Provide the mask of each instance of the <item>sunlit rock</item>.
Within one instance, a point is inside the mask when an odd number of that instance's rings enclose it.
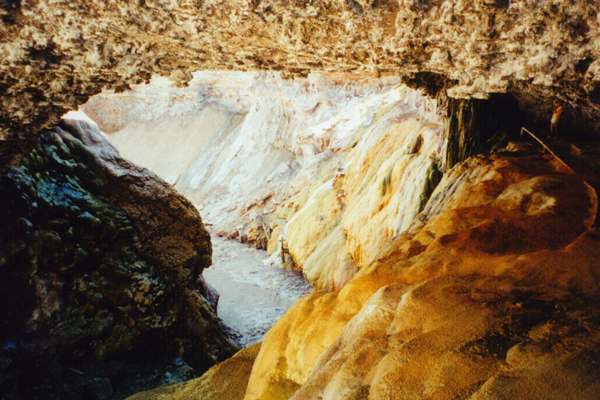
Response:
[[[173,88],[166,80],[155,80],[152,85],[121,94],[106,93],[93,98],[81,108],[105,130],[108,138],[125,157],[156,172],[197,205],[203,217],[217,233],[242,239],[265,248],[273,228],[288,218],[277,205],[293,197],[299,208],[307,188],[343,169],[346,155],[373,122],[382,107],[392,110],[398,105],[414,101],[420,97],[414,91],[406,98],[407,89],[401,87],[398,79],[340,81],[333,76],[313,75],[306,79],[286,81],[277,73],[258,73],[203,72],[197,74],[188,88]],[[387,111],[386,121],[398,116],[403,110]]]
[[[357,270],[372,263],[395,238],[411,226],[440,179],[445,141],[441,117],[435,112],[435,104],[415,93],[400,87],[389,95],[393,100],[380,105],[378,112],[372,115],[361,124],[360,134],[343,159],[343,167],[339,169],[317,188],[310,188],[308,199],[293,198],[281,208],[289,208],[289,203],[298,204],[301,208],[290,216],[281,232],[281,237],[286,243],[294,262],[317,287],[326,289],[342,287]]]
[[[246,349],[189,383],[140,394],[138,398],[205,398],[258,400],[311,399],[598,399],[600,369],[598,195],[598,146],[575,143],[581,138],[597,138],[600,131],[600,21],[595,0],[344,0],[298,1],[266,0],[0,1],[0,227],[0,393],[22,398],[118,398],[162,381],[147,359],[172,360],[181,377],[193,375],[185,360],[202,370],[234,351],[214,313],[215,297],[197,276],[209,262],[209,240],[195,206],[217,234],[269,249],[269,263],[300,270],[317,289],[300,301],[271,329],[260,348]],[[63,114],[81,107],[126,157],[153,170],[168,183],[122,159],[100,134],[84,123],[58,123]],[[524,126],[541,136],[545,154],[523,143],[504,146]],[[144,376],[127,381],[140,367]],[[132,358],[144,364],[130,369]]]
[[[245,399],[380,398],[429,398],[451,399],[462,396],[474,398],[501,398],[507,393],[516,398],[545,397],[594,399],[599,389],[594,378],[598,373],[597,353],[599,345],[596,302],[600,294],[595,283],[598,278],[598,238],[586,232],[597,210],[595,195],[581,179],[554,169],[551,163],[529,151],[471,160],[456,167],[442,179],[425,208],[429,221],[398,238],[378,260],[362,270],[341,289],[328,293],[316,293],[299,302],[267,335],[252,372]]]
[[[265,248],[271,240],[272,262],[300,269],[319,288],[341,287],[359,268],[372,262],[394,237],[408,229],[438,182],[445,160],[446,142],[443,119],[436,102],[392,79],[341,82],[332,76],[313,75],[307,79],[284,82],[278,74],[214,73],[198,73],[189,88],[177,89],[160,80],[125,94],[106,94],[95,97],[82,108],[101,125],[111,131],[107,136],[127,157],[157,172],[194,202],[217,233]]]
[[[177,120],[188,122],[211,106],[229,104],[227,114],[191,123],[201,133],[204,127],[212,142],[196,142],[182,130],[170,139],[155,142],[157,148],[185,148],[187,142],[206,149],[215,160],[175,164],[172,183],[195,201],[222,233],[269,248],[271,262],[300,270],[318,290],[300,301],[268,332],[251,372],[245,399],[377,398],[486,398],[509,392],[516,398],[526,398],[530,392],[542,396],[593,398],[598,388],[590,383],[598,372],[594,359],[599,343],[594,333],[597,315],[592,306],[600,294],[595,287],[598,246],[592,228],[598,207],[595,189],[568,168],[530,145],[512,144],[502,151],[506,138],[494,134],[510,132],[516,120],[501,121],[504,103],[456,103],[455,111],[444,110],[440,102],[392,81],[366,81],[349,88],[324,76],[284,83],[275,75],[255,75],[212,73],[197,77],[196,87],[167,90],[204,94],[197,109],[177,114]],[[153,123],[129,121],[108,137],[135,157],[136,142]],[[154,105],[148,94],[136,91],[126,96],[135,102],[137,95],[168,124],[170,107],[163,97]],[[159,171],[175,153],[156,152],[146,162],[155,162]],[[274,94],[267,103],[249,96],[268,87]],[[323,105],[326,98],[349,96],[338,105]],[[94,98],[84,109],[97,101],[111,104],[113,94]],[[204,186],[192,186],[192,180],[202,169]],[[573,361],[588,360],[585,369],[572,370]],[[303,90],[305,83],[314,82],[320,93]],[[487,129],[480,143],[470,133]],[[286,174],[271,174],[285,164],[289,166]],[[496,154],[471,156],[494,149]],[[231,89],[233,75],[240,90]],[[217,138],[229,140],[227,148]],[[195,160],[206,160],[202,152]]]

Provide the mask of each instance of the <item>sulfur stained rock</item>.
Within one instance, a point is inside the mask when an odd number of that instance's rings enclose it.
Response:
[[[310,268],[305,261],[319,247],[324,245],[327,237],[330,233],[339,223],[341,208],[336,199],[336,191],[330,179],[316,188],[301,209],[292,216],[285,226],[286,232],[286,240],[288,244],[290,254],[298,266],[308,274],[310,274]]]
[[[267,334],[253,369],[245,399],[390,399],[423,398],[450,399],[561,398],[596,399],[600,390],[598,383],[600,342],[597,303],[600,297],[597,283],[600,273],[598,236],[590,229],[598,206],[595,192],[580,179],[527,147],[513,152],[468,159],[447,173],[436,188],[412,229],[396,238],[376,261],[363,268],[341,288],[330,292],[315,292],[296,304]]]
[[[344,156],[341,168],[332,176],[326,176],[326,181],[305,188],[305,193],[289,200],[300,206],[295,212],[291,212],[281,231],[294,263],[315,287],[326,290],[342,287],[359,270],[371,264],[385,251],[394,238],[405,232],[413,225],[439,181],[447,141],[444,135],[440,117],[434,112],[426,113],[426,109],[436,109],[432,101],[421,98],[412,98],[410,92],[399,90],[403,100],[396,104],[382,105],[366,124],[361,125],[364,129],[354,145]],[[287,209],[289,203],[283,203],[280,208]]]
[[[7,169],[0,179],[0,190],[4,205],[0,212],[0,294],[0,343],[13,343],[8,355],[16,361],[10,373],[16,375],[19,383],[11,388],[27,398],[34,398],[42,393],[48,398],[82,395],[88,385],[102,398],[109,398],[105,375],[94,376],[93,367],[110,361],[164,363],[181,355],[200,372],[229,355],[237,348],[227,337],[218,319],[206,285],[202,284],[200,272],[211,263],[210,239],[195,208],[167,184],[150,172],[125,161],[94,126],[78,121],[65,121],[62,126],[40,136],[29,153]],[[93,377],[86,385],[68,385],[70,373],[78,383],[78,374],[69,372],[71,368],[81,372],[82,378]],[[121,386],[116,396],[123,394]]]
[[[408,116],[401,119],[378,135],[369,135],[352,156],[343,186],[347,206],[342,222],[346,238],[346,246],[359,267],[363,267],[372,263],[381,254],[384,245],[409,228],[418,214],[422,209],[439,180],[440,159],[445,140],[436,121],[421,122],[418,118]]]
[[[121,91],[134,84],[148,81],[153,74],[172,76],[177,83],[187,82],[196,70],[282,70],[288,75],[305,75],[311,71],[348,72],[374,76],[384,74],[406,77],[407,81],[434,90],[445,89],[451,97],[485,98],[491,93],[513,92],[524,107],[535,112],[541,120],[546,122],[555,96],[572,106],[572,112],[582,126],[598,131],[600,91],[600,64],[597,41],[600,34],[596,3],[586,0],[513,0],[509,1],[471,0],[387,0],[381,1],[325,0],[321,1],[245,0],[177,1],[92,1],[83,3],[46,1],[3,1],[0,5],[0,89],[0,136],[30,133],[53,127],[63,113],[80,105],[104,88]]]

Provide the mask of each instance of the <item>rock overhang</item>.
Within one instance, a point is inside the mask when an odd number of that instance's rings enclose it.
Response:
[[[552,101],[559,99],[568,104],[583,130],[600,131],[600,21],[593,1],[579,0],[554,1],[520,0],[326,0],[322,1],[244,0],[192,0],[169,2],[156,0],[71,2],[67,1],[0,1],[0,89],[0,138],[18,133],[22,135],[53,127],[64,112],[75,108],[103,89],[125,90],[132,85],[147,82],[154,74],[169,76],[178,84],[185,84],[196,70],[216,69],[235,70],[278,70],[289,76],[305,75],[312,71],[343,72],[364,75],[397,75],[421,86],[430,84],[432,77],[437,77],[448,96],[459,98],[486,98],[492,93],[513,93],[522,105],[542,120],[551,112]]]

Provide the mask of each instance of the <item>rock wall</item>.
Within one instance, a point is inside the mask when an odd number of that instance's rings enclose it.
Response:
[[[598,210],[597,193],[581,178],[552,157],[541,153],[532,145],[512,143],[504,150],[493,155],[471,157],[447,171],[402,232],[381,240],[375,256],[328,290],[319,290],[298,302],[267,334],[250,372],[245,361],[233,358],[198,380],[141,394],[158,398],[192,398],[218,391],[231,375],[234,383],[247,384],[244,400],[323,399],[402,399],[407,398],[466,399],[596,398],[600,390],[598,385],[600,344],[597,303],[600,298],[597,282],[600,277],[600,238],[592,226]],[[346,214],[346,218],[363,215],[364,210],[386,199],[380,183],[386,181],[394,194],[416,180],[373,179],[370,170],[389,171],[386,160],[401,170],[412,161],[420,172],[429,169],[421,152],[402,153],[421,138],[419,150],[427,148],[427,132],[436,132],[407,117],[394,124],[366,133],[363,140],[381,144],[354,150],[363,156],[348,167],[363,167],[359,176],[365,180],[350,180],[350,173],[324,185],[316,182],[296,218],[304,223],[294,232],[308,244],[326,245],[325,251],[315,253],[323,266],[329,260],[335,271],[343,269],[343,260],[330,261],[327,257],[344,253],[348,244],[337,228],[327,228],[331,220],[342,221],[336,188],[362,186],[362,209]],[[365,239],[386,234],[382,226],[393,214],[386,210],[384,222],[374,219],[380,229],[368,230],[368,219],[357,224],[368,232]],[[396,196],[389,200],[400,209],[407,197]],[[399,151],[402,157],[389,156]],[[241,398],[238,390],[232,398]],[[401,130],[406,124],[413,129]]]
[[[122,91],[159,73],[183,85],[199,69],[278,70],[289,76],[318,71],[397,76],[437,97],[483,99],[494,93],[510,93],[535,126],[546,131],[553,99],[564,101],[570,129],[589,134],[600,131],[599,7],[591,0],[284,1],[280,0],[98,1],[52,1],[0,1],[0,153],[3,199],[1,237],[2,293],[12,293],[2,305],[2,387],[21,390],[24,397],[106,396],[112,383],[96,372],[71,367],[71,362],[89,365],[131,351],[151,348],[164,355],[183,354],[200,366],[224,356],[230,348],[216,324],[208,300],[192,289],[207,252],[197,247],[207,242],[195,210],[163,184],[146,193],[147,185],[158,181],[120,159],[100,140],[59,130],[31,139],[55,127],[64,112],[77,107],[104,88]],[[457,103],[457,119],[445,165],[456,165],[435,188],[434,161],[441,158],[431,134],[430,119],[408,116],[380,133],[383,141],[393,141],[396,129],[415,142],[396,147],[386,143],[377,154],[365,149],[367,163],[348,165],[360,173],[329,180],[365,131],[355,127],[336,137],[327,126],[309,138],[340,138],[342,145],[310,141],[301,151],[316,149],[310,157],[323,175],[309,175],[291,196],[290,207],[274,207],[275,250],[278,237],[297,237],[287,244],[293,259],[325,289],[301,301],[268,335],[254,364],[246,399],[316,398],[598,398],[598,364],[598,238],[589,228],[597,212],[597,199],[581,179],[533,151],[515,148],[513,153],[465,160],[480,144],[470,133],[477,106],[469,101]],[[249,185],[234,178],[299,160],[283,146],[269,165],[239,163],[233,174],[213,175],[218,183]],[[235,131],[239,110],[210,109],[201,117],[214,124],[213,133]],[[248,149],[233,140],[197,166],[206,172],[221,157],[231,160]],[[392,91],[373,97],[372,112],[375,116],[382,105],[403,102]],[[282,131],[280,124],[246,111],[267,134]],[[181,187],[199,188],[197,169],[182,180]],[[247,210],[264,208],[273,196],[266,192]],[[263,223],[255,218],[254,234],[264,243]],[[292,217],[297,212],[312,221],[305,226]],[[337,148],[340,157],[313,157]],[[290,121],[280,108],[272,120]],[[412,175],[418,191],[406,190]],[[119,280],[105,281],[107,268]],[[278,171],[279,176],[311,167]],[[390,199],[410,199],[399,207]],[[84,150],[83,141],[100,153]]]
[[[272,262],[299,268],[316,287],[327,289],[342,286],[360,268],[370,264],[393,239],[410,227],[438,182],[446,165],[445,155],[448,151],[446,118],[436,101],[404,86],[397,79],[344,81],[331,76],[315,74],[308,78],[285,82],[278,74],[258,73],[198,73],[189,88],[175,89],[163,79],[125,94],[104,94],[93,98],[81,108],[109,133],[108,138],[127,157],[157,172],[195,203],[214,231],[270,250]],[[466,129],[460,124],[461,135],[483,125],[478,114]]]
[[[329,94],[311,97],[301,84],[274,80],[272,75],[223,79],[212,73],[199,77],[198,86],[180,90],[171,88],[157,100],[149,92],[99,97],[84,107],[110,134],[117,146],[152,164],[180,190],[210,207],[208,196],[218,193],[211,216],[224,227],[265,215],[264,224],[272,230],[270,247],[276,259],[282,258],[282,238],[293,261],[320,290],[297,304],[267,335],[250,373],[247,360],[230,360],[196,382],[151,392],[147,396],[195,396],[211,392],[228,393],[227,378],[233,367],[236,382],[243,386],[248,378],[245,399],[380,398],[432,397],[444,399],[471,398],[596,398],[599,348],[597,320],[598,237],[591,229],[598,208],[596,194],[581,178],[531,147],[513,144],[496,155],[471,157],[498,129],[489,103],[459,102],[447,121],[434,101],[398,85],[398,81],[341,89],[337,81]],[[114,125],[109,113],[133,105],[136,114],[123,114]],[[486,128],[478,143],[467,132]],[[329,96],[334,105],[314,107]],[[263,91],[272,94],[267,100],[255,100]],[[281,166],[292,165],[282,174]]]
[[[336,153],[334,169],[309,170],[312,177],[272,209],[253,206],[271,214],[266,221],[274,227],[269,247],[276,261],[281,260],[282,240],[295,263],[318,289],[291,309],[267,335],[250,373],[234,374],[236,383],[248,379],[245,400],[437,398],[441,399],[564,398],[595,399],[600,389],[597,384],[599,342],[597,319],[598,239],[591,226],[598,212],[597,194],[582,178],[533,146],[514,143],[490,156],[468,157],[483,147],[492,149],[499,126],[495,111],[507,105],[472,102],[456,103],[448,119],[437,110],[435,102],[405,89],[392,88],[387,97],[378,97],[372,113],[352,111],[359,125],[319,124],[332,133],[344,128],[349,145]],[[150,393],[154,396],[191,397],[206,393],[207,382],[226,382],[228,373],[216,372],[193,383]],[[465,132],[484,131],[477,143]],[[369,96],[356,98],[368,104]],[[279,183],[274,192],[286,186]]]
[[[156,172],[197,205],[206,221],[212,225],[214,231],[249,241],[265,249],[272,228],[287,217],[272,214],[279,204],[344,168],[346,154],[360,141],[360,137],[376,120],[383,119],[382,125],[417,107],[415,103],[424,102],[422,96],[400,87],[399,79],[355,80],[315,74],[308,78],[291,81],[283,80],[279,74],[257,73],[200,72],[186,89],[172,88],[166,80],[156,80],[148,87],[143,86],[124,94],[102,94],[92,99],[81,108],[106,131],[109,139],[125,157]]]
[[[180,356],[200,372],[232,354],[236,347],[228,338],[216,316],[214,296],[205,285],[200,274],[211,262],[210,239],[195,208],[156,175],[123,159],[94,126],[80,121],[67,120],[58,128],[39,137],[31,151],[15,161],[0,178],[0,196],[3,200],[0,216],[0,293],[1,393],[22,398],[62,399],[67,398],[120,398],[141,388],[162,383],[164,369]]]
[[[511,151],[488,157],[471,158],[446,173],[417,219],[419,223],[397,238],[373,261],[338,290],[313,293],[294,306],[267,334],[252,370],[245,399],[402,399],[407,398],[468,399],[596,398],[598,393],[598,309],[599,240],[597,233],[589,231],[598,207],[596,193],[581,179],[530,147],[510,146]]]
[[[587,0],[475,0],[327,0],[323,1],[243,0],[223,0],[166,2],[159,0],[72,3],[68,1],[22,1],[0,2],[0,87],[4,95],[0,97],[0,137],[14,134],[27,135],[54,127],[63,113],[78,106],[104,88],[127,89],[130,85],[148,81],[153,74],[170,75],[179,83],[188,81],[194,71],[212,69],[245,70],[280,70],[289,75],[307,75],[310,71],[355,72],[361,74],[402,76],[414,84],[441,88],[453,97],[485,98],[491,93],[513,92],[525,108],[535,112],[546,125],[553,98],[564,100],[583,128],[599,131],[600,61],[597,39],[600,35],[597,4]]]
[[[294,263],[318,289],[340,288],[360,269],[372,263],[395,238],[411,226],[441,177],[446,144],[443,121],[437,113],[435,102],[419,97],[416,93],[404,90],[396,102],[382,105],[360,132],[360,136],[343,158],[343,167],[325,176],[282,204],[275,212],[283,221],[271,237],[273,260],[279,259],[283,253],[289,253]]]

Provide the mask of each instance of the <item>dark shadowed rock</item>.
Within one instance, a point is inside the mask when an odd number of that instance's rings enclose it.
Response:
[[[16,387],[23,398],[90,398],[90,389],[97,398],[108,399],[120,381],[124,384],[134,378],[127,376],[153,365],[170,362],[179,355],[199,372],[232,354],[236,347],[225,334],[213,305],[215,300],[202,280],[201,271],[212,263],[210,238],[195,207],[154,174],[123,159],[95,127],[80,121],[66,121],[62,126],[40,136],[32,149],[0,177],[0,244],[0,336],[2,367],[10,372],[0,379],[0,394]],[[100,372],[104,363],[118,361],[125,372],[110,379]],[[126,363],[137,363],[145,368],[128,368]]]
[[[97,400],[106,400],[112,398],[113,391],[112,384],[108,378],[92,378],[88,383],[85,388],[87,389],[85,393],[90,399]]]

